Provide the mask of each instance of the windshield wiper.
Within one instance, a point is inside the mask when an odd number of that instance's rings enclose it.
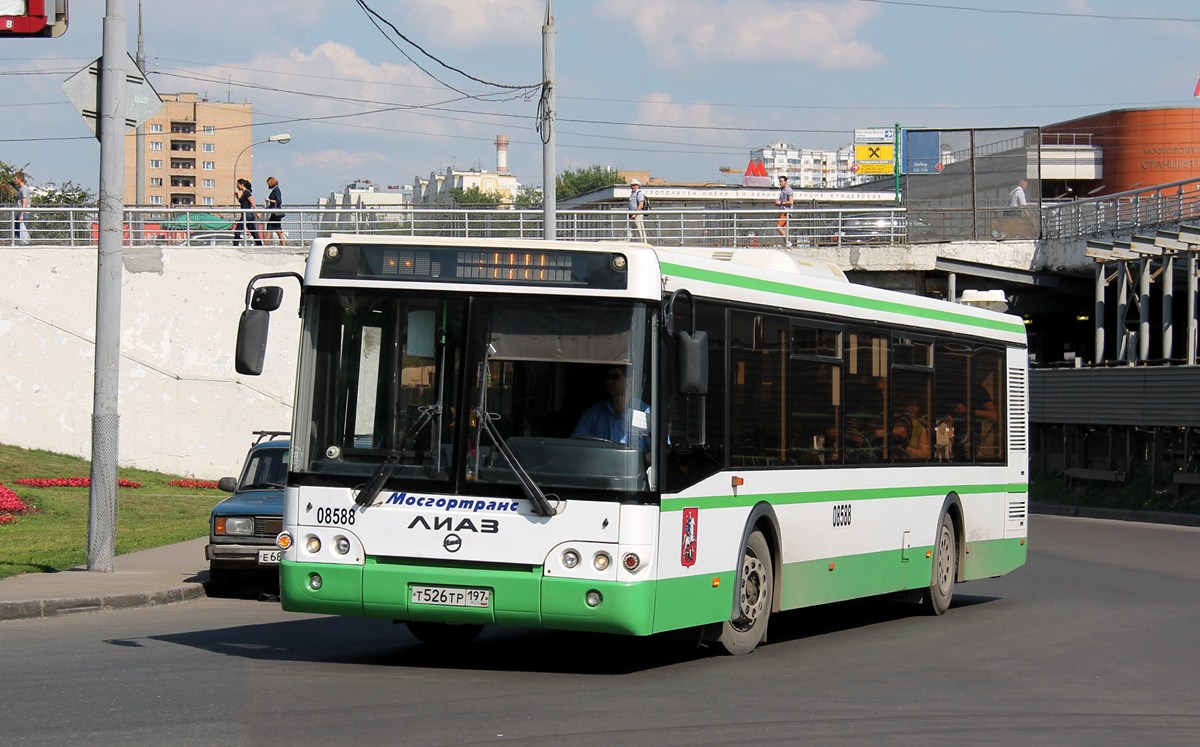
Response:
[[[438,404],[419,407],[420,416],[412,427],[408,429],[395,448],[390,451],[355,498],[355,503],[360,506],[367,506],[371,505],[385,484],[393,475],[403,456],[404,450],[408,443],[414,438],[431,422],[436,418],[440,418],[442,407]]]
[[[486,400],[488,368],[487,360],[496,352],[494,346],[489,343],[486,350],[485,361],[480,363],[478,380],[480,388],[478,403],[474,413],[477,431],[474,444],[477,474],[480,454],[478,432],[486,432],[517,478],[522,490],[532,506],[534,513],[552,517],[557,511],[545,494],[520,463],[494,425],[493,420],[498,418],[487,411]]]

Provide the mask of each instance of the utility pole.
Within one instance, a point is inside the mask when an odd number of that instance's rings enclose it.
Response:
[[[145,194],[145,123],[139,123],[136,129],[136,137],[135,206],[140,207],[146,205]],[[138,22],[137,49],[135,61],[144,78],[145,75],[145,66],[144,43],[142,29],[142,7],[141,0],[138,0]],[[137,224],[136,235],[141,239],[143,227],[142,221],[139,217]]]
[[[124,0],[107,0],[107,11],[103,23],[103,42],[97,124],[100,145],[99,228],[98,247],[92,456],[89,514],[88,571],[113,572],[117,507],[117,472],[119,424],[118,399],[124,193],[124,161],[127,25],[124,13]]]
[[[543,144],[543,188],[544,240],[552,240],[556,238],[556,170],[555,153],[556,149],[554,76],[555,72],[555,31],[552,7],[552,0],[546,0],[545,22],[542,29],[543,39],[543,71],[544,87],[542,99],[543,105],[539,127]]]

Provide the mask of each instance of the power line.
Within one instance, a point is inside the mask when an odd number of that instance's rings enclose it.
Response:
[[[707,106],[715,108],[756,109],[787,111],[941,111],[964,112],[1000,110],[1038,110],[1075,108],[1101,109],[1179,105],[1179,100],[1161,101],[1131,101],[1037,104],[1003,103],[970,106],[932,103],[898,104],[794,104],[747,102],[697,101],[670,101],[672,106]],[[381,86],[417,89],[435,91],[438,87],[393,82],[367,78],[349,78],[342,76],[326,76],[222,64],[210,65],[199,61],[153,58],[162,61],[243,71],[250,73],[335,81],[340,84],[359,83]],[[555,98],[559,100],[640,105],[650,103],[646,100],[608,97],[573,96],[560,94]],[[298,91],[246,83],[238,83],[244,86],[308,96],[328,96],[323,94]],[[225,79],[197,77],[193,79],[224,85],[229,81]],[[149,70],[150,74],[171,75],[159,70]],[[475,97],[483,94],[467,92],[465,96]],[[186,68],[167,67],[168,70],[186,70]],[[174,76],[186,78],[181,72]],[[347,97],[348,101],[362,100]]]
[[[1122,16],[1096,13],[1041,11],[995,8],[986,8],[906,1],[902,0],[859,0],[859,2],[868,2],[877,4],[943,10],[965,11],[1001,15],[1020,15],[1126,21],[1175,22],[1200,23],[1200,18],[1136,16]]]
[[[417,50],[426,57],[448,70],[455,72],[468,79],[490,87],[513,90],[535,90],[543,86],[543,82],[524,85],[514,85],[495,83],[474,76],[441,60],[404,35],[396,26],[373,9],[363,0],[356,0],[356,2],[378,28],[375,18],[387,25],[397,36]],[[422,67],[397,45],[393,42],[394,46],[411,62],[436,81],[460,93],[464,93],[444,82]]]
[[[57,137],[18,138],[6,138],[0,139],[0,142],[33,142],[56,141],[87,140],[95,140],[95,136],[61,136]]]
[[[300,117],[277,122],[273,124],[347,118],[396,111],[420,112],[425,110],[467,114],[478,116],[530,119],[529,115],[454,109],[446,109],[444,105],[468,98],[479,98],[464,94],[459,98],[428,104],[399,104],[284,89],[277,87],[238,81],[235,86],[286,94],[328,99],[353,103],[374,103],[384,105],[380,108],[355,113]],[[719,126],[663,124],[648,122],[626,122],[569,118],[561,118],[557,121],[578,124],[690,130],[718,132],[775,132],[793,134],[819,134],[844,133],[846,130],[837,130],[802,128],[779,128],[725,127]],[[213,78],[155,71],[154,75],[214,82],[225,82]]]

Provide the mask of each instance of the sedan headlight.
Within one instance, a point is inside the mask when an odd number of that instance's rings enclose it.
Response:
[[[251,536],[254,532],[254,521],[253,517],[217,517],[215,524],[215,534],[220,535],[243,536]]]

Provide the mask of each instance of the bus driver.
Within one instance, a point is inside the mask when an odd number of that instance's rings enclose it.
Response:
[[[604,383],[606,398],[590,406],[583,414],[571,435],[572,438],[591,437],[628,445],[633,438],[637,438],[644,453],[649,459],[649,406],[631,396],[626,367],[622,366],[609,366],[605,372]]]

